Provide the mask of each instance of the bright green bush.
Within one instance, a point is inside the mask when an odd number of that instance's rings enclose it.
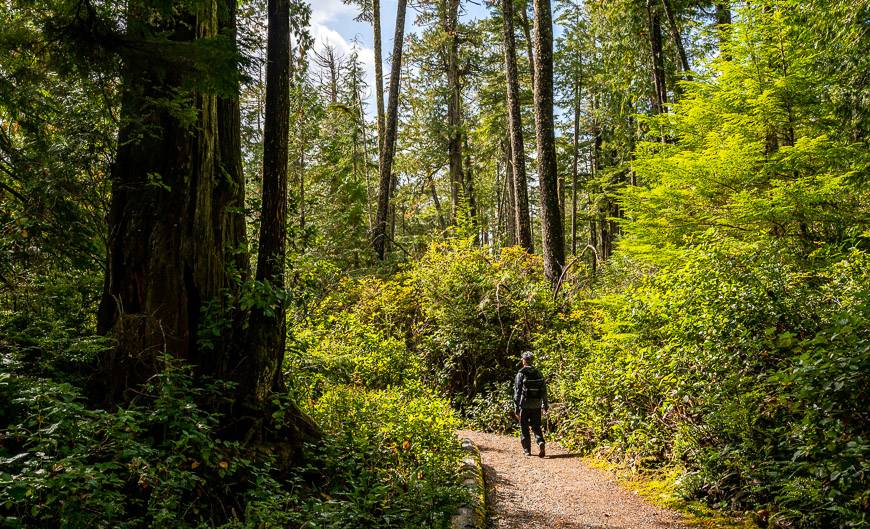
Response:
[[[196,402],[232,390],[218,385],[203,390],[192,384],[188,370],[170,366],[150,383],[132,405],[112,412],[88,407],[77,389],[69,384],[12,375],[0,375],[0,397],[3,418],[8,422],[0,452],[0,520],[4,527],[207,527],[283,526],[291,522],[300,495],[293,492],[294,477],[275,474],[272,457],[246,449],[239,443],[221,439],[217,434],[222,417],[204,411]]]
[[[556,386],[563,388],[560,431],[568,443],[588,449],[607,449],[608,454],[636,465],[681,464],[689,471],[682,481],[686,494],[738,511],[765,505],[772,521],[804,527],[858,527],[866,522],[868,500],[866,480],[870,439],[866,404],[870,385],[870,259],[857,250],[831,265],[822,262],[815,273],[785,259],[777,246],[760,244],[735,250],[721,245],[708,245],[684,253],[685,257],[618,296],[602,297],[594,304],[604,310],[589,336],[563,361],[568,365]]]
[[[531,346],[534,335],[555,313],[551,291],[540,274],[541,258],[529,254],[517,247],[504,249],[496,258],[462,240],[434,244],[416,264],[412,273],[419,291],[423,323],[419,347],[426,371],[436,387],[443,389],[462,405],[489,384],[511,380],[519,364],[519,354]]]
[[[419,380],[421,372],[417,355],[408,351],[405,341],[393,336],[374,325],[360,322],[356,315],[339,313],[323,322],[316,322],[296,329],[299,350],[291,357],[287,369],[291,379],[291,385],[306,398],[317,398],[321,392],[336,384],[352,384],[371,389],[379,389],[404,385],[408,381]]]
[[[326,480],[322,492],[327,501],[318,503],[307,516],[307,526],[322,528],[392,528],[449,527],[449,517],[461,503],[468,500],[467,494],[459,484],[459,474],[462,451],[455,431],[460,424],[448,402],[433,395],[421,387],[398,390],[367,391],[361,388],[336,386],[325,393],[310,411],[324,431],[324,442],[315,450]]]

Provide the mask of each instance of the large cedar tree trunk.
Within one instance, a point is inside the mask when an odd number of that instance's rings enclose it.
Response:
[[[534,0],[535,49],[536,65],[534,92],[538,168],[541,202],[542,250],[544,261],[544,272],[547,279],[555,285],[561,275],[565,252],[563,225],[560,210],[558,190],[553,107],[553,47],[551,6],[549,0]]]
[[[506,94],[508,117],[509,144],[510,162],[508,170],[512,177],[514,204],[513,210],[515,214],[514,225],[518,244],[531,253],[533,248],[526,176],[525,155],[521,117],[519,88],[514,27],[514,11],[513,0],[502,0],[504,46],[505,50]]]
[[[383,147],[381,152],[380,177],[378,203],[375,226],[372,234],[373,246],[379,260],[383,260],[386,256],[387,226],[392,185],[392,167],[396,142],[398,102],[405,19],[407,4],[407,0],[398,0],[391,69],[387,114]]]
[[[200,331],[210,318],[227,317],[224,304],[237,289],[228,272],[232,265],[246,272],[247,258],[236,251],[244,247],[244,220],[242,212],[244,192],[238,134],[238,99],[232,95],[221,97],[199,86],[179,64],[172,64],[172,58],[155,53],[127,56],[122,75],[122,109],[117,155],[111,170],[112,193],[108,221],[109,231],[107,269],[98,318],[99,330],[116,338],[116,345],[103,358],[106,400],[116,402],[127,397],[127,389],[133,389],[161,370],[163,352],[195,365],[199,374],[221,376],[232,375],[236,320],[217,335],[200,341]],[[152,16],[163,4],[147,0],[129,6],[129,37],[149,40],[154,33],[168,33],[171,40],[193,46],[196,40],[216,36],[221,28],[234,34],[234,1],[228,11],[213,4],[203,6],[195,16],[179,6],[173,18]],[[214,68],[234,72],[234,60]],[[195,119],[183,121],[179,106]]]

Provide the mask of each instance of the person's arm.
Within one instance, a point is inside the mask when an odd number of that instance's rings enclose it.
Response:
[[[520,404],[522,392],[522,378],[523,376],[521,372],[518,372],[515,378],[514,397],[514,403],[515,413],[520,413]]]

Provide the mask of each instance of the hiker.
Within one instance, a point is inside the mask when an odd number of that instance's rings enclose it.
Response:
[[[525,352],[521,355],[522,367],[516,375],[514,393],[515,415],[520,422],[521,430],[521,445],[526,456],[531,456],[531,447],[530,428],[534,432],[539,450],[539,457],[545,457],[545,442],[541,426],[542,409],[546,413],[548,406],[546,383],[540,371],[531,365],[534,358],[532,352]]]

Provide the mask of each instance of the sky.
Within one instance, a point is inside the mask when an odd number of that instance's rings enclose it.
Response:
[[[339,55],[350,55],[356,44],[360,59],[367,73],[366,81],[369,86],[368,103],[368,113],[372,112],[374,98],[373,94],[374,80],[374,54],[372,29],[370,23],[354,21],[359,12],[357,5],[347,5],[341,0],[310,0],[312,10],[311,23],[311,32],[319,49],[324,43],[333,46]],[[397,0],[381,0],[382,53],[385,82],[389,74],[389,55],[392,49]],[[482,0],[464,0],[462,20],[472,20],[486,16],[488,11]],[[420,30],[413,25],[417,13],[410,5],[406,17],[405,35]]]

